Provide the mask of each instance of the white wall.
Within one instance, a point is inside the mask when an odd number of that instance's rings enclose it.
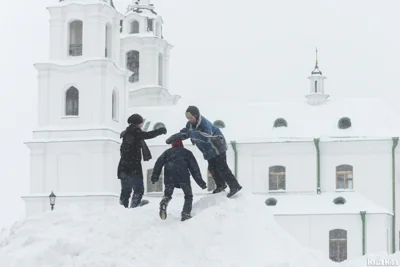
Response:
[[[390,141],[346,142],[321,142],[320,146],[321,160],[321,183],[323,192],[332,192],[336,191],[336,166],[343,164],[348,164],[353,166],[354,191],[361,193],[378,205],[390,211],[392,210],[392,196],[391,192],[392,184],[392,170],[391,147],[391,141]]]
[[[72,205],[74,205],[87,210],[92,209],[100,209],[103,207],[107,207],[114,206],[118,207],[118,203],[119,195],[110,196],[112,195],[108,196],[57,196],[56,199],[54,210],[63,210],[68,208]],[[48,196],[44,196],[40,197],[22,197],[26,204],[26,216],[34,215],[42,212],[46,212],[51,211],[51,208]]]
[[[322,192],[336,192],[336,166],[343,164],[353,165],[354,179],[354,190],[362,194],[387,210],[392,210],[392,196],[391,192],[392,184],[391,140],[386,141],[342,142],[320,142],[320,158],[321,186]],[[286,167],[286,192],[316,192],[317,180],[317,152],[313,141],[309,142],[271,143],[243,144],[238,143],[239,171],[239,176],[248,181],[246,185],[251,186],[253,193],[268,193],[269,166],[282,165]]]
[[[30,179],[30,195],[48,195],[53,191],[56,195],[73,196],[77,194],[96,194],[100,193],[111,196],[120,194],[120,184],[116,174],[119,158],[119,143],[112,141],[85,141],[83,142],[54,142],[30,144],[30,148],[31,152],[30,157],[31,164]],[[42,201],[35,198],[25,198],[27,215],[42,211]],[[44,200],[45,207],[49,202],[46,196]],[[70,205],[75,203],[71,197],[66,200],[71,200]]]
[[[31,187],[30,194],[42,193],[46,194],[52,191],[60,193],[75,193],[90,192],[94,193],[99,192],[118,192],[118,182],[116,176],[116,172],[119,159],[119,143],[112,141],[85,141],[81,142],[53,142],[30,145],[31,151]]]
[[[359,214],[353,215],[309,215],[295,216],[275,215],[275,218],[279,225],[295,238],[303,245],[313,249],[321,250],[329,260],[329,231],[335,229],[343,229],[347,231],[347,236],[348,260],[353,259],[362,255],[362,220]],[[386,234],[387,226],[387,215],[375,214],[366,214],[366,253],[377,253],[383,251],[387,251],[387,238]]]
[[[66,6],[49,8],[51,16],[50,23],[50,60],[54,61],[67,60],[75,60],[81,58],[105,57],[105,27],[108,22],[111,26],[112,30],[112,44],[113,50],[111,54],[114,61],[119,62],[119,22],[122,15],[112,8],[101,4],[97,5],[82,5],[72,4]],[[82,45],[83,51],[82,56],[69,56],[69,22],[74,20],[79,20],[83,21],[83,41]]]
[[[78,127],[88,127],[92,128],[108,126],[110,128],[119,131],[126,125],[124,120],[114,121],[111,116],[112,90],[117,89],[119,93],[119,113],[122,119],[125,113],[126,103],[125,83],[127,78],[127,73],[116,68],[114,64],[108,61],[98,60],[96,61],[90,61],[74,66],[60,66],[44,64],[36,65],[39,70],[39,81],[38,126],[43,128],[48,127],[61,127],[64,129],[75,129]],[[72,86],[76,87],[79,91],[79,116],[65,116],[65,97],[66,91]]]
[[[133,49],[139,52],[139,81],[135,83],[129,83],[128,86],[134,89],[149,85],[154,86],[158,86],[158,57],[159,53],[163,53],[164,65],[164,80],[163,85],[168,84],[169,66],[169,52],[172,47],[166,40],[149,36],[145,37],[138,35],[131,35],[121,38],[121,46],[120,57],[121,67],[126,68],[126,54]],[[168,86],[162,86],[166,88]]]
[[[286,192],[312,192],[316,190],[317,173],[316,166],[316,150],[313,142],[300,142],[296,143],[269,143],[247,144],[238,144],[238,170],[240,179],[248,186],[250,186],[253,193],[265,193],[269,192],[269,167],[279,165],[286,167]]]

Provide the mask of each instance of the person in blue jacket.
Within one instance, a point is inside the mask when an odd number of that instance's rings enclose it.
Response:
[[[171,199],[175,188],[181,188],[184,193],[184,200],[185,198],[183,209],[181,215],[181,220],[184,221],[191,218],[191,214],[193,199],[193,195],[190,180],[190,173],[197,184],[203,189],[207,188],[206,182],[202,178],[199,166],[192,152],[184,147],[181,140],[176,140],[172,145],[172,147],[166,150],[157,160],[153,169],[151,180],[154,185],[159,179],[163,166],[164,168],[164,184],[165,186],[164,195],[160,203],[160,218],[164,220],[167,218],[167,206]]]
[[[201,115],[199,109],[195,106],[189,106],[187,109],[185,114],[188,121],[185,128],[180,131],[181,134],[186,134],[201,152],[202,152],[204,159],[208,161],[208,169],[210,173],[215,181],[217,187],[212,193],[218,193],[222,191],[227,187],[226,182],[231,190],[226,197],[230,197],[234,195],[243,188],[238,182],[227,163],[226,152],[228,148],[225,137],[219,128],[213,125],[208,119]]]

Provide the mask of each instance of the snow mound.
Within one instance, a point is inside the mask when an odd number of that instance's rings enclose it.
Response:
[[[158,218],[158,199],[153,197],[148,205],[135,209],[125,209],[120,206],[89,211],[73,207],[63,210],[56,210],[28,218],[15,224],[7,235],[0,233],[0,266],[5,267],[76,267],[129,267],[133,266],[148,267],[152,266],[175,267],[202,267],[206,266],[219,267],[240,267],[244,266],[261,267],[321,267],[338,266],[321,253],[304,248],[278,225],[266,208],[264,203],[254,196],[243,193],[229,200],[224,194],[204,196],[194,201],[192,219],[184,222],[179,221],[184,197],[176,195],[168,208],[168,218],[164,222]],[[362,265],[350,265],[353,266],[365,266],[365,259]]]

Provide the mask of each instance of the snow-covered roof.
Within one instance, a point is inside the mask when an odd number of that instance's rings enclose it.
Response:
[[[100,3],[101,4],[105,4],[114,8],[115,8],[113,1],[114,0],[59,0],[59,2],[58,6],[63,6],[71,4],[79,4],[83,5],[96,4]]]
[[[277,201],[276,206],[266,206],[270,211],[276,215],[285,215],[316,214],[360,214],[360,211],[365,211],[369,214],[386,214],[393,215],[390,211],[376,204],[361,194],[356,192],[325,192],[321,194],[314,194],[310,195],[300,194],[292,195],[294,194],[280,193],[270,194],[264,197],[264,201],[270,198],[275,198]],[[345,204],[334,204],[334,198],[342,197],[346,200]]]
[[[358,99],[330,100],[321,105],[315,106],[309,105],[306,101],[288,102],[269,102],[234,104],[221,102],[216,104],[189,103],[182,98],[176,106],[130,108],[128,114],[139,113],[150,122],[149,131],[158,122],[164,123],[168,131],[168,135],[178,131],[184,127],[187,121],[184,114],[189,105],[196,105],[205,117],[212,122],[216,120],[222,120],[226,126],[222,131],[229,141],[235,140],[239,142],[250,142],[255,140],[274,141],[306,140],[310,141],[314,138],[337,140],[344,139],[389,139],[393,136],[398,135],[396,121],[391,117],[393,113],[387,103],[379,99]],[[351,127],[344,129],[338,128],[339,120],[346,117],[350,119]],[[150,139],[148,144],[166,144],[162,138]],[[274,124],[285,124],[286,121],[287,127],[274,127]],[[345,119],[340,122],[345,126],[349,121]],[[276,119],[285,119],[279,121]]]

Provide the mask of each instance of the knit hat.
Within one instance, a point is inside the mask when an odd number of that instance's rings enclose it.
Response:
[[[181,140],[178,140],[176,141],[171,144],[173,146],[171,147],[175,147],[182,146],[183,148],[183,144]]]
[[[144,121],[141,115],[137,114],[134,114],[130,116],[127,121],[129,123],[127,124],[140,125]]]
[[[187,118],[191,116],[193,116],[197,119],[195,120],[199,120],[200,114],[199,109],[195,106],[189,106],[187,109],[185,114]]]

